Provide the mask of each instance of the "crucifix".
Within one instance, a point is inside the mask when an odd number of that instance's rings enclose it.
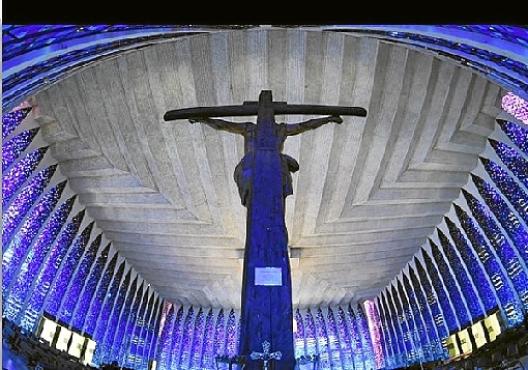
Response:
[[[268,341],[264,341],[262,345],[263,349],[263,353],[257,352],[252,352],[249,357],[253,360],[262,360],[263,362],[263,370],[269,370],[269,365],[270,361],[275,360],[281,360],[283,354],[279,351],[274,352],[270,352],[271,345]]]
[[[254,352],[265,342],[281,353],[283,358],[273,364],[274,370],[290,370],[294,368],[293,317],[291,276],[288,249],[288,237],[285,221],[285,198],[293,193],[291,174],[300,168],[295,159],[282,153],[283,145],[287,137],[300,134],[331,122],[342,124],[341,115],[366,117],[366,110],[358,107],[325,106],[317,105],[291,105],[284,102],[273,102],[271,90],[262,90],[258,102],[245,102],[239,106],[203,107],[168,111],[164,116],[165,121],[188,119],[192,123],[200,122],[219,130],[243,135],[245,152],[243,157],[235,168],[234,175],[242,203],[247,209],[246,236],[243,271],[240,343],[239,354],[247,359],[247,370],[261,369],[258,359],[251,358],[250,354]],[[294,124],[276,123],[274,116],[287,114],[322,115],[328,116]],[[256,116],[258,122],[232,122],[210,117]]]

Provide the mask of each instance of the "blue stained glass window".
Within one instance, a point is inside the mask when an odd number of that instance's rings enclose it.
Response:
[[[496,38],[506,41],[519,44],[524,46],[528,46],[528,39],[526,30],[524,28],[520,27],[497,25],[442,25],[437,27],[456,29],[476,33],[480,33]]]
[[[427,308],[417,299],[417,295],[422,294],[421,291],[419,292],[415,292],[411,285],[409,280],[405,274],[403,274],[403,286],[409,302],[404,302],[404,306],[409,304],[413,317],[413,323],[418,333],[421,344],[421,348],[425,361],[433,361],[437,359],[437,349],[436,347],[440,345],[432,318]],[[422,295],[422,299],[425,304],[425,299]],[[403,292],[399,294],[403,297]]]
[[[93,222],[86,227],[73,244],[68,253],[64,261],[61,265],[60,270],[55,281],[50,289],[44,311],[53,317],[57,316],[63,300],[67,288],[73,274],[84,252],[86,246],[90,238],[90,237],[94,224]]]
[[[106,312],[108,312],[110,316],[108,320],[108,325],[101,320],[97,324],[93,337],[98,344],[94,354],[94,363],[99,364],[109,362],[105,360],[110,359],[111,346],[118,323],[120,313],[124,303],[130,282],[131,276],[131,271],[129,270],[122,283],[120,283],[120,279],[115,278],[112,285],[113,289],[118,289],[115,304],[110,300],[106,301],[102,311],[102,315]],[[121,276],[124,271],[125,266],[125,262],[123,261],[120,266],[117,275]]]
[[[174,321],[173,338],[170,347],[170,355],[167,360],[167,369],[172,369],[173,366],[177,366],[180,358],[183,347],[183,338],[185,334],[184,319],[184,310],[181,306],[177,314],[175,322]]]
[[[43,268],[36,279],[35,286],[24,314],[21,320],[21,326],[28,331],[32,331],[38,319],[46,297],[56,274],[61,264],[62,260],[66,254],[70,245],[74,239],[84,217],[85,211],[82,210],[69,222],[59,236],[57,240],[54,244]]]
[[[328,339],[331,355],[331,361],[334,365],[338,364],[343,367],[343,363],[347,361],[345,354],[347,348],[343,338],[340,337],[335,318],[332,309],[328,307],[327,318],[327,323]]]
[[[389,308],[392,312],[396,321],[400,328],[407,357],[407,364],[410,365],[416,362],[417,358],[411,334],[409,330],[397,292],[393,285],[390,285],[390,289],[387,290],[388,292],[387,296],[388,300]]]
[[[108,341],[109,345],[108,348],[112,349],[107,358],[108,361],[113,360],[117,361],[123,338],[125,329],[132,307],[137,291],[137,276],[133,282],[127,296],[125,303],[120,312],[117,313],[118,317],[117,322],[115,327],[116,329],[111,337]]]
[[[57,166],[53,165],[36,174],[30,181],[27,186],[23,188],[19,194],[15,198],[11,204],[3,214],[2,225],[2,242],[4,246],[10,241],[20,223],[38,198],[44,191],[55,171]]]
[[[395,368],[400,367],[400,355],[395,333],[387,310],[386,304],[382,295],[381,299],[379,296],[376,299],[380,309],[380,318],[381,318],[384,335],[385,345],[385,358],[386,364],[388,368]]]
[[[474,254],[466,239],[455,225],[449,218],[445,218],[449,231],[462,258],[467,267],[471,277],[487,312],[490,313],[494,311],[497,307],[497,299],[494,293],[494,290],[487,279],[487,275],[482,266],[477,259]]]
[[[189,307],[184,323],[183,328],[183,333],[181,339],[180,349],[178,357],[176,364],[179,366],[185,366],[188,362],[190,358],[190,354],[192,345],[193,331],[193,324],[195,316],[194,309],[191,307]],[[233,330],[236,330],[236,324],[230,313],[227,330],[228,334],[228,341],[230,333],[232,335]],[[173,365],[175,363],[173,359]]]
[[[321,369],[329,369],[331,366],[331,355],[328,343],[328,334],[326,328],[326,324],[320,307],[317,311],[315,318],[315,322],[317,338],[319,351],[320,361],[319,365]]]
[[[350,338],[352,349],[353,358],[355,369],[363,368],[362,344],[361,341],[359,330],[357,326],[356,317],[352,306],[348,305],[345,309],[345,313],[347,324],[350,334]]]
[[[209,368],[214,366],[214,342],[215,326],[215,322],[212,308],[210,309],[206,317],[205,324],[203,351],[201,362],[198,368]]]
[[[241,324],[241,319],[240,316],[237,320],[237,334],[236,347],[235,354],[239,353],[240,348],[241,334],[242,329]]]
[[[30,248],[32,242],[35,238],[39,231],[50,215],[61,197],[66,181],[64,181],[49,190],[38,202],[24,222],[22,226],[8,245],[3,255],[2,262],[2,293],[5,300],[10,285],[13,279],[17,277],[19,268],[24,260]]]
[[[317,340],[316,339],[316,333],[315,322],[309,308],[306,313],[304,322],[305,326],[305,333],[306,349],[307,355],[314,355],[319,353]]]
[[[303,321],[302,316],[298,308],[297,308],[294,315],[294,319],[296,323],[296,331],[294,331],[294,343],[295,357],[298,358],[306,354],[305,341],[305,334]]]
[[[511,140],[514,144],[518,146],[524,153],[528,155],[528,129],[523,127],[520,125],[512,122],[501,120],[497,120],[501,128]]]
[[[134,356],[134,360],[130,365],[135,368],[140,368],[142,364],[143,360],[143,353],[145,346],[146,337],[148,332],[150,320],[150,316],[152,313],[154,302],[155,301],[154,294],[149,290],[151,293],[144,314],[138,318],[136,325],[135,333],[131,343],[130,355]]]
[[[39,128],[35,128],[30,130],[25,131],[17,135],[2,145],[2,172],[4,173],[16,160],[22,152],[24,152],[31,143],[33,139],[39,130]]]
[[[2,136],[3,140],[12,132],[13,132],[18,125],[25,119],[31,110],[31,108],[27,107],[7,113],[2,115]]]
[[[145,287],[143,282],[139,288],[133,305],[130,311],[126,326],[121,339],[120,347],[119,351],[118,362],[122,367],[125,366],[126,361],[129,348],[130,338],[131,340],[132,331],[134,327],[140,306],[143,300],[144,295],[147,294],[147,290],[143,288]]]
[[[364,356],[364,366],[366,370],[371,369],[375,369],[376,367],[374,359],[375,359],[373,348],[367,322],[366,317],[360,305],[358,305],[356,309],[357,315],[358,327],[360,331],[361,335],[362,345]]]
[[[10,170],[2,174],[2,207],[6,209],[10,201],[25,181],[29,178],[40,162],[48,149],[48,147],[41,147],[25,155],[25,157],[17,162]]]
[[[172,335],[175,317],[174,312],[174,305],[172,305],[169,310],[162,331],[159,341],[159,348],[157,357],[159,362],[158,368],[161,370],[165,370],[169,369],[166,363],[170,361],[171,352],[172,350],[171,346],[173,335]]]
[[[517,217],[508,206],[499,193],[494,188],[479,177],[472,174],[471,177],[483,199],[506,231],[525,260],[528,261],[528,233]]]
[[[528,275],[520,259],[499,228],[487,209],[474,197],[466,191],[462,189],[466,201],[473,215],[484,232],[491,245],[499,257],[518,294],[522,301],[525,311],[528,311]],[[459,208],[455,205],[455,209]],[[524,255],[527,259],[528,255]]]
[[[418,361],[423,361],[423,356],[422,347],[426,342],[426,341],[422,343],[415,329],[412,312],[406,296],[401,285],[400,281],[396,279],[396,287],[392,285],[392,295],[394,298],[397,311],[401,321],[404,332],[412,346],[412,352],[411,361],[415,363]]]
[[[9,296],[3,301],[8,303],[4,309],[4,315],[10,320],[16,322],[16,319],[26,300],[31,294],[33,284],[35,281],[35,276],[38,276],[45,259],[53,243],[67,219],[75,200],[75,196],[70,198],[60,205],[55,211],[47,224],[37,237],[32,247],[26,257],[21,267],[13,286],[8,292]]]
[[[337,307],[337,324],[339,331],[340,337],[344,339],[346,348],[345,346],[344,355],[345,359],[344,370],[354,370],[354,349],[352,343],[352,334],[349,327],[347,323],[347,319],[346,314],[342,307]]]
[[[71,323],[72,327],[78,330],[82,330],[84,321],[92,299],[94,295],[96,288],[103,271],[105,265],[107,261],[110,249],[110,243],[101,252],[87,278],[84,278],[86,281],[81,295],[78,301],[76,312]],[[113,286],[114,290],[110,292],[110,297],[114,297],[118,288]],[[102,323],[104,320],[105,326],[108,319],[109,312],[107,311],[107,315],[104,319],[100,318]],[[92,336],[96,342],[99,337],[95,340],[95,335]]]
[[[435,360],[435,349],[436,351],[435,334],[432,319],[430,321],[431,326],[429,329],[424,320],[425,312],[423,312],[423,306],[421,309],[409,281],[404,273],[403,278],[403,287],[398,280],[398,290],[403,302],[403,306],[408,308],[412,313],[412,317],[408,319],[414,328],[415,336],[419,337],[420,345],[420,349],[419,349],[421,358],[426,362]],[[405,286],[405,292],[403,289]]]
[[[149,361],[155,359],[155,348],[156,348],[159,330],[159,326],[161,321],[161,312],[164,302],[159,296],[156,302],[149,324],[148,333],[146,337],[145,348],[143,352],[143,356],[142,367],[147,368]]]
[[[524,159],[520,153],[515,149],[501,142],[489,139],[490,144],[494,149],[498,156],[501,160],[514,175],[528,188],[528,161]]]
[[[348,318],[351,331],[353,335],[353,341],[355,344],[354,358],[355,370],[366,370],[364,364],[364,352],[360,329],[358,324],[358,320],[352,306],[348,304],[347,310]]]
[[[224,349],[223,344],[224,346],[225,332],[224,311],[221,309],[217,317],[215,328],[214,350],[213,352],[215,356],[224,354]]]
[[[139,337],[139,333],[143,324],[143,320],[148,301],[150,289],[146,287],[140,307],[135,318],[132,318],[129,324],[130,329],[125,339],[126,339],[128,343],[124,345],[125,351],[124,360],[125,366],[133,366],[136,360],[136,354]]]
[[[421,318],[413,296],[407,297],[406,293],[400,280],[397,280],[397,285],[398,293],[409,331],[412,336],[415,351],[418,359],[422,362],[432,361],[431,353],[428,349],[429,343],[426,333],[422,324]]]
[[[384,314],[379,297],[376,297],[373,301],[375,306],[376,312],[377,320],[379,324],[380,343],[382,351],[382,359],[381,368],[385,368],[390,369],[393,365],[393,358],[394,356],[392,352],[390,336],[388,330],[388,326],[385,319]],[[380,306],[378,309],[378,304]]]
[[[157,340],[157,344],[155,350],[155,358],[158,363],[157,369],[167,369],[166,365],[168,356],[170,357],[172,333],[175,315],[175,306],[164,301],[162,309],[160,310],[161,314],[160,327],[156,334]]]
[[[438,335],[438,344],[441,346],[443,342],[448,336],[448,332],[445,325],[445,319],[437,300],[432,287],[428,280],[422,280],[421,284],[412,268],[409,268],[409,274],[412,286],[420,304],[420,305],[425,313],[428,328],[432,329],[434,325],[430,324],[432,319]],[[445,350],[442,347],[438,353],[439,356],[444,357],[447,355]],[[426,295],[422,295],[422,286]]]
[[[237,321],[234,310],[231,310],[227,320],[226,335],[227,339],[226,344],[226,354],[229,356],[235,356],[237,350],[236,346],[238,329],[237,331]]]
[[[427,275],[429,275],[433,287],[439,302],[449,333],[457,331],[460,327],[456,317],[450,304],[450,301],[448,297],[438,271],[432,262],[431,258],[427,254],[423,248],[422,253],[428,274],[427,274],[419,261],[415,259],[416,266],[418,274],[422,283],[427,279]]]
[[[486,170],[498,188],[506,197],[518,212],[521,218],[528,224],[528,196],[524,190],[510,177],[508,173],[495,163],[485,158],[480,158]]]
[[[190,368],[196,368],[200,366],[202,352],[203,334],[205,322],[205,315],[202,308],[200,308],[195,320],[191,351],[189,365]]]
[[[407,366],[407,357],[405,347],[403,343],[403,336],[401,333],[401,329],[397,323],[397,317],[391,311],[388,302],[387,293],[386,291],[381,294],[382,307],[384,311],[387,322],[390,328],[390,332],[392,336],[393,347],[395,351],[395,363],[396,367],[403,367]]]
[[[143,330],[142,328],[140,347],[138,351],[142,359],[138,365],[142,366],[143,363],[145,363],[145,359],[149,359],[149,348],[151,343],[151,339],[150,335],[154,333],[155,317],[157,317],[160,302],[160,298],[158,297],[154,299],[154,294],[152,294],[152,303],[149,303],[149,307],[147,313],[145,317],[145,322]]]
[[[149,356],[150,352],[149,350],[152,343],[156,318],[159,317],[160,298],[158,297],[149,304],[149,308],[146,317],[145,326],[142,331],[141,336],[140,345],[138,349],[138,356],[140,357],[140,361],[137,361],[135,366],[139,368],[148,368],[148,361],[153,358]]]
[[[100,313],[108,291],[109,286],[115,272],[115,267],[117,263],[118,254],[116,253],[110,262],[105,269],[105,270],[94,295],[84,322],[84,331],[91,334],[94,333],[98,320],[99,313]],[[80,321],[77,321],[75,324],[81,326]]]
[[[97,252],[100,246],[102,239],[102,234],[99,234],[94,240],[84,254],[75,273],[70,281],[68,290],[64,295],[64,300],[57,316],[63,323],[69,323],[72,317],[77,303],[86,279],[95,260]]]
[[[390,290],[387,288],[384,297],[388,314],[392,322],[393,327],[395,331],[397,341],[400,352],[400,358],[403,366],[407,366],[410,362],[410,358],[409,351],[410,350],[408,340],[405,339],[405,333],[404,333],[401,325],[401,321],[396,311],[392,298]]]
[[[144,346],[143,339],[142,335],[146,332],[146,326],[148,322],[148,310],[151,309],[153,303],[154,297],[150,288],[147,288],[147,296],[143,298],[148,298],[148,300],[144,299],[143,307],[140,309],[133,332],[130,345],[129,356],[133,356],[134,360],[131,362],[131,366],[136,367],[136,364],[140,364],[142,359],[141,356],[142,347]]]
[[[451,301],[457,313],[460,325],[464,327],[476,321],[485,316],[485,312],[479,302],[479,298],[472,284],[472,281],[465,269],[462,261],[445,235],[437,228],[440,243],[448,263],[444,259],[437,245],[430,241],[434,258],[451,299]],[[466,302],[469,312],[469,317],[467,311],[464,302]],[[449,266],[451,266],[453,273],[449,270]],[[459,290],[455,281],[458,281]],[[473,272],[469,270],[470,275]],[[456,248],[460,251],[460,248]]]
[[[157,302],[157,300],[152,290],[151,289],[151,294],[147,305],[147,309],[144,316],[140,327],[140,331],[138,335],[138,342],[136,352],[136,360],[134,366],[140,368],[142,365],[145,355],[148,355],[148,348],[145,354],[145,347],[148,347],[147,340],[148,334],[151,329],[150,327],[152,311],[155,309],[155,305]]]
[[[500,302],[507,316],[510,325],[516,325],[522,322],[523,317],[522,310],[522,305],[515,293],[510,289],[509,280],[503,272],[501,265],[492,252],[484,237],[480,233],[467,214],[459,207],[455,204],[455,210],[458,218],[479,258],[492,282],[494,288],[497,293]]]

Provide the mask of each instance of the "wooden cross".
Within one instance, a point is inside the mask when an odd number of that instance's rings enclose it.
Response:
[[[282,354],[282,360],[274,364],[276,370],[292,370],[295,364],[293,338],[293,317],[291,277],[288,250],[288,236],[285,223],[285,198],[293,192],[290,173],[298,170],[299,166],[296,160],[282,153],[283,144],[286,138],[321,126],[331,122],[342,123],[341,115],[366,117],[366,109],[353,107],[310,105],[291,105],[284,102],[273,102],[271,90],[262,90],[258,102],[246,102],[238,106],[204,107],[175,110],[167,112],[164,116],[165,120],[189,119],[190,123],[201,122],[216,129],[243,135],[245,140],[245,155],[235,169],[235,177],[242,203],[247,209],[247,225],[243,273],[240,346],[238,353],[248,359],[247,370],[255,370],[261,368],[256,360],[251,360],[249,355],[265,341],[270,341],[274,348],[279,349]],[[274,116],[285,114],[308,115],[328,115],[330,116],[293,124],[277,124]],[[257,115],[257,123],[248,122],[244,123],[226,121],[209,117],[250,116]]]

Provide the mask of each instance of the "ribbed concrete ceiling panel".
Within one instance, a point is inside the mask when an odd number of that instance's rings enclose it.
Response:
[[[260,29],[192,36],[131,52],[86,68],[38,94],[37,101],[45,136],[52,146],[52,153],[89,211],[118,249],[163,296],[175,302],[229,307],[240,306],[241,260],[245,234],[245,209],[241,206],[232,172],[243,154],[243,138],[184,121],[164,122],[162,116],[168,110],[188,107],[234,104],[257,99],[261,89],[272,89],[275,100],[309,104],[333,104],[367,107],[368,118],[347,117],[341,125],[332,124],[287,140],[285,152],[299,160],[301,170],[293,175],[294,195],[287,199],[287,218],[292,257],[295,305],[334,304],[375,294],[395,276],[440,222],[475,166],[499,111],[500,88],[468,70],[411,49],[371,39],[342,34],[300,30],[264,30]],[[278,122],[296,122],[310,117],[278,117]]]

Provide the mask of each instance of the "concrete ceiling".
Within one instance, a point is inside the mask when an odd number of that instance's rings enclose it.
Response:
[[[164,122],[162,116],[167,110],[187,107],[238,104],[246,100],[257,100],[260,89],[271,89],[275,100],[312,104],[334,104],[367,107],[368,118],[346,118],[342,125],[331,124],[288,140],[284,151],[298,159],[301,169],[294,177],[294,195],[287,199],[287,219],[292,255],[294,304],[302,306],[341,303],[377,294],[401,269],[438,225],[474,168],[499,111],[501,88],[467,70],[428,54],[369,38],[317,31],[260,29],[193,36],[144,48],[86,68],[38,94],[36,99],[45,137],[52,145],[52,155],[61,163],[59,167],[105,234],[145,279],[163,296],[177,303],[207,306],[239,307],[246,210],[241,206],[232,173],[243,153],[242,138],[184,121]],[[308,118],[291,116],[277,119],[291,123]]]

